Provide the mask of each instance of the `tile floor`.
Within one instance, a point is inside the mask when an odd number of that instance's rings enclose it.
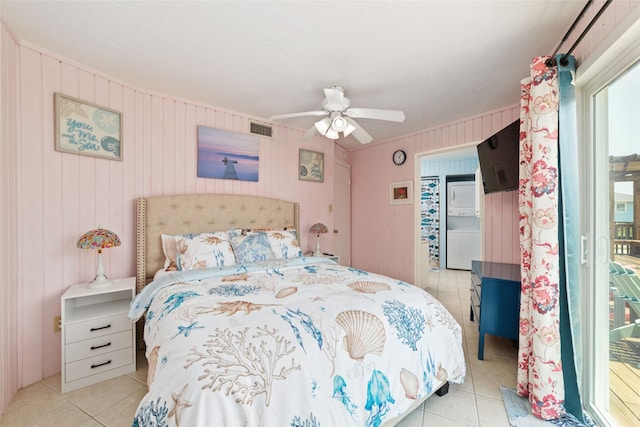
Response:
[[[399,423],[401,427],[452,426],[509,427],[499,389],[500,385],[515,387],[516,378],[517,352],[511,341],[488,335],[485,339],[485,361],[477,360],[478,331],[476,322],[469,322],[469,303],[470,273],[465,271],[442,270],[438,272],[428,272],[421,285],[445,305],[463,327],[464,348],[467,361],[467,374],[465,382],[459,385],[452,384],[447,395],[440,397],[434,395]],[[60,373],[20,390],[0,421],[1,427],[24,426],[83,426],[106,426],[121,427],[130,426],[138,403],[146,392],[146,359],[141,352],[138,356],[138,368],[136,372],[62,395],[60,391]]]

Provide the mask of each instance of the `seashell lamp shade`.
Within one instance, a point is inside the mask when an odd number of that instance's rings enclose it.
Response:
[[[91,230],[81,236],[77,243],[77,247],[81,249],[98,249],[98,261],[96,269],[96,275],[94,280],[88,284],[88,287],[93,288],[100,288],[109,286],[113,283],[107,277],[105,273],[102,261],[102,249],[115,247],[121,245],[121,242],[118,236],[110,230],[104,229],[99,226],[97,229]]]
[[[322,253],[320,249],[320,234],[324,234],[328,233],[328,229],[327,226],[321,223],[315,223],[310,227],[309,231],[312,233],[317,235],[317,241],[315,251],[313,255],[316,256],[322,256]]]

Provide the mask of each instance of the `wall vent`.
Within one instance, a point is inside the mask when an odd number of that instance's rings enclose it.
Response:
[[[250,133],[253,134],[257,135],[271,138],[273,133],[273,129],[272,126],[270,126],[254,122],[250,122]]]

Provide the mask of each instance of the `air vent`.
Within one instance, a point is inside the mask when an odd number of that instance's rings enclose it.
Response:
[[[250,133],[256,135],[263,136],[271,138],[272,136],[273,130],[271,126],[266,125],[253,122],[250,122]]]

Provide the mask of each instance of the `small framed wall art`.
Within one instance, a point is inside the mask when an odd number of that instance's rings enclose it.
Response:
[[[299,149],[299,180],[318,182],[323,182],[324,178],[324,153],[302,149]]]
[[[122,160],[122,138],[121,113],[113,110],[64,95],[56,92],[54,101],[55,107],[55,149],[58,151],[85,155],[114,160]]]
[[[413,195],[413,188],[412,181],[401,181],[399,182],[394,182],[389,184],[389,190],[390,204],[411,204]]]

